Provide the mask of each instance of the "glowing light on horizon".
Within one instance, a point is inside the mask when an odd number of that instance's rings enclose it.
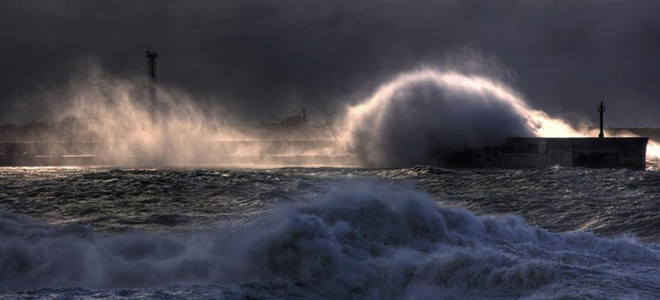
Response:
[[[649,160],[653,162],[653,163],[660,164],[660,143],[659,143],[655,141],[649,140],[649,143],[648,143],[646,156],[648,161]]]

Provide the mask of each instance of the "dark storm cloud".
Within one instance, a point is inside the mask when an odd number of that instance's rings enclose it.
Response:
[[[90,59],[97,61],[111,74],[124,77],[138,76],[145,73],[144,50],[151,49],[160,52],[159,83],[183,88],[209,107],[221,104],[245,117],[251,114],[254,119],[280,117],[305,107],[318,117],[328,118],[342,111],[346,103],[354,103],[374,90],[382,81],[423,64],[454,64],[510,79],[534,106],[552,113],[592,115],[598,101],[605,101],[608,106],[608,122],[615,125],[659,126],[660,92],[660,2],[654,1],[386,1],[126,1],[112,0],[90,1],[9,1],[0,2],[0,100],[3,104],[0,122],[25,122],[43,115],[43,93],[57,94],[78,70],[81,62]],[[487,62],[476,67],[466,62],[466,58]]]

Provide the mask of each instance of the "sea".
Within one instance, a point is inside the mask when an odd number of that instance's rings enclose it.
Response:
[[[362,168],[283,168],[261,169],[203,168],[14,167],[0,167],[0,299],[607,299],[660,299],[660,170],[590,169],[556,167],[533,170],[480,169],[448,169],[426,166],[405,168],[374,169]]]

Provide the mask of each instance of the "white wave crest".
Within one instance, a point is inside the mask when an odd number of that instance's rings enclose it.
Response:
[[[517,216],[477,216],[463,209],[442,207],[429,195],[406,187],[386,186],[381,183],[362,182],[345,185],[304,205],[289,205],[272,212],[257,216],[250,222],[182,236],[133,232],[122,235],[94,233],[91,228],[79,225],[45,226],[5,212],[0,219],[0,292],[14,292],[31,289],[76,287],[89,289],[144,288],[168,286],[217,284],[225,286],[239,286],[249,294],[252,283],[286,283],[303,291],[307,297],[347,298],[538,297],[580,296],[589,297],[626,296],[633,289],[643,297],[658,296],[660,255],[657,244],[644,245],[631,238],[606,239],[584,232],[557,234],[527,224]]]

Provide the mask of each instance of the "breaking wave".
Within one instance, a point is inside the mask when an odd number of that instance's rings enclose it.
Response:
[[[369,166],[407,166],[415,164],[433,164],[431,154],[489,146],[497,146],[509,137],[574,137],[597,136],[597,132],[586,123],[573,126],[563,119],[551,117],[542,111],[531,108],[520,95],[503,83],[488,77],[430,68],[404,73],[379,87],[375,93],[358,105],[349,108],[345,122],[347,126],[345,139],[352,150],[363,154]],[[660,148],[657,143],[650,141],[647,159],[656,160],[660,158]]]
[[[575,128],[565,121],[531,108],[513,89],[489,77],[428,68],[401,74],[391,81],[381,85],[374,94],[357,105],[349,108],[343,121],[309,124],[305,118],[287,123],[252,125],[232,122],[235,116],[220,108],[213,112],[185,92],[174,88],[163,86],[158,89],[158,117],[152,122],[144,93],[147,84],[142,78],[121,79],[110,76],[98,65],[91,63],[71,80],[70,85],[47,102],[63,104],[50,108],[55,116],[63,116],[57,126],[22,137],[21,142],[47,141],[51,149],[36,154],[33,164],[44,163],[46,157],[52,157],[58,165],[66,157],[72,161],[91,161],[95,164],[122,166],[196,166],[200,165],[266,167],[281,166],[345,166],[394,167],[437,163],[432,156],[443,152],[498,145],[506,138],[531,136],[550,137],[596,136],[586,125]],[[660,161],[660,144],[650,141],[647,153],[649,160]]]
[[[463,209],[439,206],[428,194],[406,187],[369,182],[355,184],[347,183],[322,196],[311,197],[305,204],[288,205],[238,224],[222,225],[213,230],[183,235],[151,234],[137,232],[121,235],[95,233],[90,227],[79,225],[57,226],[43,225],[9,213],[2,213],[0,220],[0,292],[20,294],[21,290],[43,288],[61,289],[66,292],[66,288],[101,289],[143,289],[169,286],[179,290],[182,285],[208,285],[226,293],[227,287],[248,295],[265,286],[292,287],[304,297],[325,298],[428,298],[451,297],[487,298],[508,297],[559,297],[563,296],[605,298],[631,296],[630,291],[637,291],[640,298],[660,297],[660,276],[657,272],[660,262],[660,247],[656,244],[643,244],[629,237],[610,239],[597,237],[588,232],[554,233],[527,224],[518,216],[477,216]]]
[[[370,165],[381,166],[398,166],[423,163],[428,163],[428,157],[431,152],[457,150],[479,146],[496,145],[509,136],[532,136],[533,132],[519,112],[525,106],[523,102],[504,87],[484,78],[467,76],[453,72],[442,72],[430,69],[400,75],[392,81],[383,85],[368,99],[362,104],[349,109],[347,122],[348,126],[348,139],[353,149],[364,153]]]

